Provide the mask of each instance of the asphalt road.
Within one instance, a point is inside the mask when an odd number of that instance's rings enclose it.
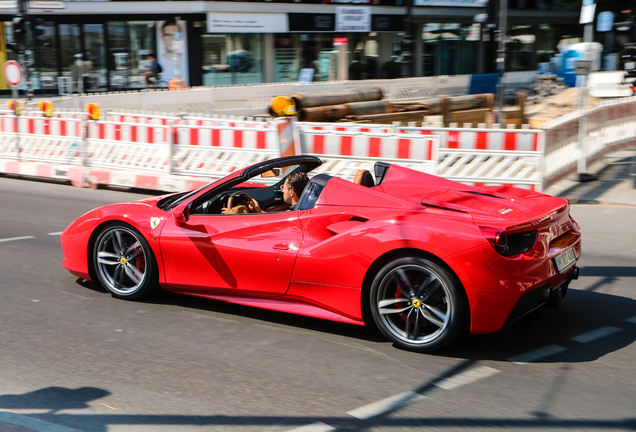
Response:
[[[400,351],[377,334],[365,328],[170,294],[142,303],[117,300],[93,284],[80,281],[62,268],[59,234],[74,218],[101,204],[134,200],[141,195],[114,191],[77,189],[69,186],[0,178],[0,412],[0,421],[9,417],[38,420],[56,430],[55,425],[86,431],[375,431],[540,430],[557,431],[636,430],[636,378],[634,364],[636,353],[636,206],[573,205],[572,213],[584,230],[584,254],[580,262],[581,278],[573,283],[561,308],[548,310],[540,321],[487,336],[473,336],[433,356]]]

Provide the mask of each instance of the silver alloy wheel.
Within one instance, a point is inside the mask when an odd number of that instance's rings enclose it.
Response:
[[[143,247],[136,233],[122,226],[115,226],[105,231],[100,237],[96,246],[96,267],[101,281],[109,291],[124,296],[132,295],[142,287],[147,276],[146,266],[148,261]]]
[[[393,268],[385,275],[380,283],[376,298],[378,316],[387,331],[397,339],[409,345],[424,345],[429,344],[444,334],[448,327],[453,308],[451,304],[452,300],[448,286],[440,276],[430,268],[416,264],[407,264]]]

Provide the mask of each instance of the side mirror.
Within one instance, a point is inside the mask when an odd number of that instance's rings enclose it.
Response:
[[[176,225],[181,226],[186,223],[189,219],[190,215],[190,208],[189,204],[184,206],[179,206],[172,212]]]

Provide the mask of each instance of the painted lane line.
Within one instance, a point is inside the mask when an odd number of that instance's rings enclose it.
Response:
[[[312,424],[293,429],[287,432],[326,432],[335,430],[335,428],[321,422],[317,422]]]
[[[347,412],[347,414],[362,420],[365,420],[373,417],[396,409],[411,403],[424,399],[425,397],[414,392],[404,392],[367,405]]]
[[[613,334],[622,331],[623,329],[611,326],[606,326],[594,330],[571,337],[570,339],[582,343],[588,343],[596,340]]]
[[[0,239],[0,242],[5,242],[21,240],[30,239],[36,238],[33,236],[23,236],[21,237],[16,237],[10,238]]]
[[[433,384],[436,386],[447,390],[451,390],[477,381],[494,375],[500,372],[499,370],[486,366],[479,367],[442,380]]]
[[[549,345],[542,348],[519,355],[508,359],[508,361],[513,362],[519,364],[526,364],[547,357],[563,352],[568,349],[557,345]]]
[[[633,316],[633,317],[625,319],[625,321],[633,323],[636,323],[636,316]]]
[[[64,232],[62,231],[58,232],[56,232],[48,233],[49,236],[59,236]]]

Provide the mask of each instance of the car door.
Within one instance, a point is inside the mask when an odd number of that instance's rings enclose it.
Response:
[[[165,225],[161,233],[160,244],[164,266],[165,284],[170,290],[197,293],[214,292],[218,294],[226,291],[235,295],[241,291],[248,292],[252,295],[273,296],[283,295],[287,291],[299,247],[302,241],[302,231],[297,211],[287,212],[239,214],[225,215],[191,215],[188,221],[180,226],[171,219]]]

